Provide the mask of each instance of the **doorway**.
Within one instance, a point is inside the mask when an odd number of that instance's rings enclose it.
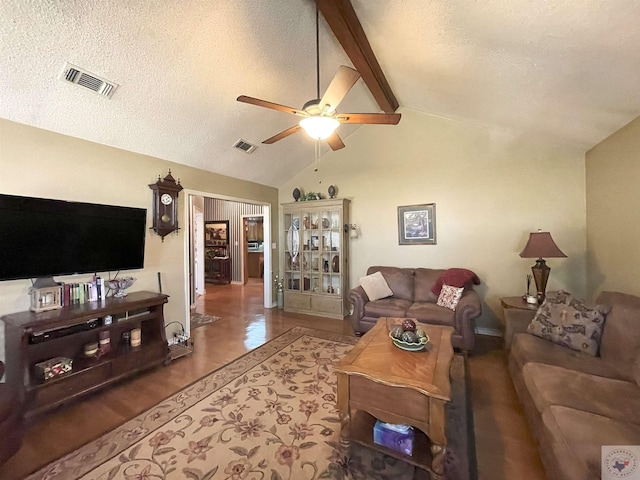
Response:
[[[189,211],[186,213],[190,227],[186,242],[185,249],[189,256],[187,268],[189,284],[185,287],[190,298],[190,306],[194,306],[198,295],[196,291],[196,281],[200,276],[205,277],[204,271],[205,259],[199,262],[195,259],[197,249],[195,242],[198,235],[196,213],[197,209],[204,212],[204,222],[211,220],[206,216],[215,216],[215,220],[228,219],[230,223],[229,232],[229,249],[233,274],[231,284],[244,285],[250,276],[242,274],[247,263],[245,256],[249,253],[247,242],[251,239],[245,233],[244,222],[245,218],[252,218],[261,219],[262,257],[258,262],[260,278],[251,280],[263,283],[261,304],[266,308],[274,308],[272,281],[263,282],[264,278],[271,278],[272,273],[271,212],[271,204],[263,204],[253,201],[213,195],[209,193],[191,191],[187,191]],[[203,282],[205,296],[207,289],[213,289],[218,286]],[[252,238],[259,239],[257,230],[252,230]],[[186,318],[190,318],[190,307]],[[188,327],[184,330],[189,331]]]
[[[255,283],[259,281],[262,282],[264,278],[264,252],[265,248],[264,235],[264,219],[263,215],[242,215],[242,230],[243,236],[242,243],[243,279],[242,283],[246,285],[250,280]]]

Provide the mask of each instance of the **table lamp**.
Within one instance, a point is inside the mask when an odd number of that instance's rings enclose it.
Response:
[[[543,232],[539,229],[538,232],[531,232],[527,244],[519,256],[523,258],[537,258],[536,264],[531,268],[535,282],[537,291],[537,299],[540,304],[544,301],[547,282],[551,269],[547,266],[543,257],[552,258],[563,258],[567,256],[556,245],[549,232]]]

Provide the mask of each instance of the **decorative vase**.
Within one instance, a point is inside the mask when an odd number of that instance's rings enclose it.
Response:
[[[335,195],[336,191],[336,189],[334,185],[330,185],[328,188],[328,193],[331,199],[333,199]]]
[[[278,290],[277,293],[277,308],[282,309],[284,306],[284,294],[283,290]]]
[[[301,193],[299,189],[297,188],[295,188],[292,193],[293,197],[296,202],[298,201],[301,195]]]

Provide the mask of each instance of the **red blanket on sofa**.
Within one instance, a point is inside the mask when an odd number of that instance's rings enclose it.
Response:
[[[459,268],[452,268],[445,271],[436,282],[432,288],[432,292],[436,295],[439,295],[442,288],[443,284],[456,287],[463,287],[471,281],[476,285],[482,284],[480,280],[474,272],[467,269]]]

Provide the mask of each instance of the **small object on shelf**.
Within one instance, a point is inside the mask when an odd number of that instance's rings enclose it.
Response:
[[[130,343],[132,347],[137,347],[141,345],[141,330],[140,328],[136,328],[131,330],[130,337]]]
[[[536,296],[528,295],[526,297],[526,302],[529,304],[536,305],[538,302]]]
[[[332,271],[335,273],[339,273],[339,258],[336,254],[332,259]]]
[[[333,286],[329,286],[327,290],[328,293],[334,293],[334,289]]]
[[[113,319],[112,315],[105,315],[105,316],[103,319],[103,325],[107,326],[112,324]]]
[[[88,358],[96,356],[98,352],[99,348],[99,343],[97,342],[90,342],[92,343],[85,344],[83,349],[84,351],[84,356]]]
[[[101,356],[106,355],[110,350],[110,333],[108,330],[104,330],[99,333],[99,342],[98,355]]]
[[[132,285],[137,280],[133,277],[121,277],[123,278],[108,280],[107,283],[109,289],[116,292],[112,296],[119,298],[124,297],[128,294],[124,291]]]
[[[50,310],[62,308],[63,287],[59,285],[58,286],[54,286],[42,288],[37,288],[33,287],[28,290],[31,296],[31,310],[37,313]]]
[[[293,193],[292,192],[293,197],[296,202],[300,199],[301,195],[301,193],[299,189],[298,188],[294,188]]]
[[[334,185],[330,185],[328,188],[328,193],[331,199],[333,199],[335,196],[336,192],[336,188]]]
[[[374,443],[378,444],[405,454],[405,455],[412,456],[413,445],[414,441],[414,433],[412,427],[408,425],[384,423],[379,420],[377,420],[374,426]]]
[[[131,342],[131,336],[130,331],[125,331],[122,333],[121,340],[123,345],[126,346],[130,346]]]
[[[35,364],[35,369],[38,376],[41,380],[48,380],[68,372],[72,371],[72,366],[73,360],[65,357],[56,357]]]

